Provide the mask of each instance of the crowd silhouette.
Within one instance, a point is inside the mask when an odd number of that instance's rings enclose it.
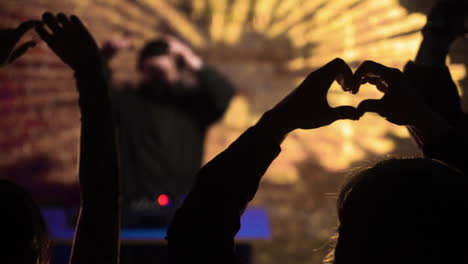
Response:
[[[240,217],[257,192],[262,176],[281,151],[281,144],[292,131],[299,129],[318,129],[344,119],[357,121],[368,112],[374,112],[393,124],[407,127],[424,156],[420,158],[395,158],[381,161],[373,166],[358,168],[349,178],[339,193],[337,212],[339,223],[333,249],[324,261],[337,264],[396,263],[468,263],[468,253],[465,248],[468,231],[468,199],[464,193],[468,188],[468,161],[463,152],[468,149],[465,133],[468,128],[468,119],[462,109],[457,88],[445,63],[451,44],[466,33],[464,22],[468,15],[468,1],[440,0],[430,11],[427,25],[422,29],[423,39],[415,60],[408,63],[402,71],[371,61],[364,61],[354,73],[344,60],[338,58],[309,74],[299,86],[270,110],[264,113],[256,124],[248,129],[224,151],[199,170],[188,194],[172,220],[167,235],[170,263],[241,263],[234,250],[235,236],[240,228]],[[78,17],[46,12],[40,20],[28,21],[15,28],[0,30],[0,66],[5,67],[37,44],[32,40],[14,49],[24,33],[33,28],[59,58],[74,71],[79,98],[78,103],[81,113],[81,137],[78,169],[81,194],[80,212],[73,241],[70,263],[119,263],[121,209],[120,172],[117,145],[118,140],[111,96],[111,84],[107,62],[92,35]],[[0,179],[0,210],[3,216],[0,223],[2,251],[0,257],[2,263],[50,263],[50,238],[39,207],[27,192],[13,182]],[[328,90],[336,80],[345,92],[357,94],[362,84],[370,83],[385,95],[380,100],[365,100],[356,107],[348,106],[330,107],[327,101]],[[229,91],[222,95],[224,102],[215,116],[203,120],[209,123],[218,118],[224,110],[233,91]]]

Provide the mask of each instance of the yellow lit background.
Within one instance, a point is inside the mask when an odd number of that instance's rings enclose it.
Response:
[[[205,162],[221,151],[257,120],[262,113],[270,108],[297,85],[310,72],[338,56],[355,68],[364,60],[370,59],[400,69],[415,56],[422,36],[419,32],[426,20],[423,13],[411,13],[396,0],[65,0],[16,0],[0,2],[0,27],[15,26],[25,19],[37,18],[46,10],[57,12],[62,11],[79,15],[95,36],[99,43],[127,32],[134,36],[137,47],[165,32],[173,33],[186,41],[210,64],[222,71],[236,84],[238,91],[224,119],[210,130],[206,145]],[[387,155],[418,155],[405,129],[392,125],[375,115],[367,114],[360,122],[341,121],[320,130],[295,132],[284,142],[282,153],[268,171],[253,205],[268,208],[273,234],[272,241],[255,244],[255,263],[320,263],[328,237],[332,234],[335,222],[333,193],[337,191],[347,172],[364,160],[376,161]],[[42,43],[13,65],[0,71],[0,172],[31,188],[38,198],[46,201],[41,195],[51,190],[72,188],[77,182],[76,170],[79,118],[72,74]],[[135,82],[139,79],[135,69],[136,50],[122,53],[112,64],[117,82]],[[378,98],[383,96],[370,86],[363,87],[358,96],[343,93],[335,84],[329,93],[329,102],[334,106],[346,104],[356,105],[365,98]],[[465,64],[449,63],[452,74],[457,82],[466,78]],[[36,186],[53,186],[44,188],[39,192]],[[28,38],[38,38],[34,33],[29,33]],[[65,195],[51,199],[66,199]]]

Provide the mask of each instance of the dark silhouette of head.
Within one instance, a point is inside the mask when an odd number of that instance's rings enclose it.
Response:
[[[181,62],[180,58],[172,53],[168,42],[164,39],[158,39],[147,43],[140,52],[138,59],[138,69],[142,74],[142,81],[145,83],[161,83],[170,85],[175,83],[180,79],[179,72]]]
[[[1,214],[0,227],[0,242],[1,246],[0,261],[2,263],[36,264],[36,263],[43,264],[48,263],[49,259],[49,237],[45,222],[38,206],[27,192],[18,185],[6,180],[0,180],[0,210]]]
[[[407,264],[422,263],[426,264],[445,263],[468,263],[468,252],[465,247],[468,236],[468,198],[467,194],[468,186],[468,180],[461,172],[448,166],[441,162],[428,159],[389,159],[369,168],[362,169],[353,175],[341,191],[338,202],[338,210],[339,224],[338,235],[331,262],[337,264],[368,264],[372,263],[387,264]]]

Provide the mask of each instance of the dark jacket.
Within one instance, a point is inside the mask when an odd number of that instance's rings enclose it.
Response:
[[[114,111],[114,118],[118,127],[120,150],[123,174],[123,192],[125,203],[144,198],[150,199],[159,193],[178,195],[183,194],[187,189],[201,165],[204,141],[207,128],[221,117],[227,108],[234,91],[232,85],[219,73],[213,69],[206,67],[197,73],[198,86],[190,88],[179,85],[166,90],[159,87],[142,87],[136,91],[112,91],[111,98]],[[150,89],[163,91],[154,96]]]

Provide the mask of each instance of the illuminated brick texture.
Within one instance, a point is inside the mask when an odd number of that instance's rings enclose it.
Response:
[[[406,62],[414,57],[421,38],[419,30],[425,23],[425,16],[420,13],[410,13],[396,0],[65,0],[8,0],[0,2],[0,27],[15,26],[25,19],[38,18],[45,11],[73,13],[80,16],[100,43],[117,35],[129,32],[135,37],[137,47],[164,32],[176,34],[196,49],[205,59],[207,64],[215,65],[236,84],[238,91],[223,121],[211,129],[206,146],[205,160],[209,160],[231,143],[240,133],[255,122],[259,116],[295,87],[308,73],[336,57],[341,57],[355,69],[363,60],[372,59],[393,67],[402,68]],[[255,263],[319,263],[323,253],[322,249],[334,228],[334,196],[346,173],[361,160],[377,161],[385,154],[418,155],[405,129],[394,126],[375,115],[368,114],[359,122],[341,121],[320,130],[295,132],[284,142],[282,154],[269,170],[253,204],[266,207],[271,215],[273,238],[271,242],[258,243],[255,248]],[[37,198],[48,201],[76,200],[76,167],[79,132],[79,117],[72,73],[42,43],[13,65],[0,71],[0,171],[3,177],[13,178],[33,190]],[[112,62],[116,82],[137,82],[138,76],[135,70],[136,50],[123,52]],[[344,93],[334,84],[329,95],[329,101],[334,106],[345,104],[356,105],[365,98],[378,98],[382,96],[373,87],[365,86],[357,97]],[[456,48],[450,66],[454,78],[458,81],[466,78],[467,46]],[[23,39],[38,38],[33,32]]]

